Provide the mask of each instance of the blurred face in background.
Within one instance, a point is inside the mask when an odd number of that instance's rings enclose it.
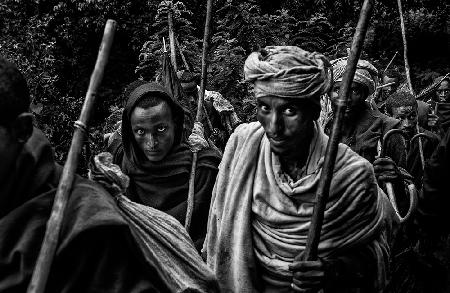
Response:
[[[358,115],[363,107],[364,107],[367,96],[367,88],[363,85],[356,82],[352,82],[350,90],[350,94],[347,100],[347,105],[346,110],[344,116],[347,119],[352,119]],[[338,97],[339,91],[341,86],[341,82],[336,82],[333,86],[331,97],[333,113],[336,111],[336,104]]]
[[[440,102],[450,103],[450,84],[448,80],[443,80],[437,89],[436,92],[437,101]]]
[[[388,76],[384,75],[383,78],[382,83],[383,81],[383,85],[392,84],[387,86],[386,86],[381,89],[383,91],[384,95],[386,98],[393,93],[394,93],[398,86],[398,79],[396,78],[392,78]]]
[[[392,117],[397,119],[400,120],[401,124],[400,129],[402,129],[407,135],[410,139],[416,132],[416,126],[418,122],[418,115],[417,106],[402,106],[398,107],[394,107],[392,110]]]

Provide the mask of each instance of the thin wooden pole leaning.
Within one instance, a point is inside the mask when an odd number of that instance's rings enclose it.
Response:
[[[401,0],[397,0],[398,7],[400,18],[401,31],[402,33],[403,46],[405,70],[407,79],[407,81],[410,91],[415,96],[411,80],[410,72],[410,68],[407,55],[408,55],[408,51],[406,35],[405,28],[404,20],[403,16]]]
[[[394,60],[398,53],[398,51],[396,51],[394,55],[391,59],[390,61],[382,72],[381,76],[383,76]]]
[[[211,27],[212,11],[212,0],[207,0],[207,10],[205,24],[204,37],[203,41],[202,64],[202,70],[201,83],[200,94],[197,101],[197,110],[195,122],[200,122],[202,117],[203,103],[207,80],[207,61],[209,46],[209,40]],[[195,150],[193,153],[192,166],[189,182],[188,199],[188,203],[186,216],[185,221],[185,229],[189,232],[193,211],[194,208],[195,182],[196,169],[198,154]]]
[[[109,55],[113,40],[116,27],[116,22],[113,20],[108,20],[105,27],[102,42],[98,54],[94,70],[91,76],[89,85],[79,119],[75,123],[75,129],[67,160],[64,166],[62,174],[55,197],[50,217],[48,221],[44,238],[40,251],[27,292],[30,293],[42,293],[44,292],[58,242],[59,234],[65,210],[73,184],[75,173],[78,163],[81,150],[84,143],[88,124],[99,87],[103,77],[104,71]]]
[[[189,71],[190,71],[190,66],[188,64],[182,49],[180,45],[177,37],[175,37],[176,46],[178,47],[179,51],[181,56],[186,70]]]
[[[410,67],[408,59],[408,49],[406,35],[404,20],[402,8],[401,0],[397,0],[398,7],[400,19],[401,28],[404,52],[404,57],[405,71],[409,88],[411,94],[415,96],[414,90],[412,85],[410,71]],[[419,148],[419,152],[422,165],[423,170],[425,166],[425,162],[423,150],[423,142],[421,137],[419,137],[418,140]],[[418,134],[420,131],[418,124],[416,124],[416,130]]]
[[[316,200],[311,221],[311,225],[309,230],[308,237],[302,260],[316,260],[318,256],[318,248],[325,210],[330,188],[338,146],[341,136],[342,121],[346,106],[346,102],[361,52],[369,22],[369,20],[373,10],[374,0],[365,0],[361,9],[360,16],[353,39],[350,52],[339,93],[337,103],[337,107],[331,131],[326,150],[324,162],[318,187],[316,195]],[[295,260],[300,260],[300,254]]]
[[[171,57],[171,61],[174,68],[175,73],[178,71],[176,59],[176,55],[175,40],[174,34],[173,15],[173,2],[171,1],[169,6],[168,13],[168,17],[169,35],[170,49]]]

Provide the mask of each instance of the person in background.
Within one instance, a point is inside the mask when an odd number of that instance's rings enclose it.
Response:
[[[180,223],[184,224],[187,210],[189,182],[193,154],[187,142],[183,138],[184,113],[182,107],[171,96],[165,88],[157,83],[133,83],[134,87],[125,91],[130,94],[123,112],[120,131],[116,131],[110,139],[106,150],[112,154],[114,163],[120,166],[123,172],[130,177],[130,184],[126,193],[131,200],[163,211],[177,219]],[[208,214],[212,192],[220,161],[220,155],[214,150],[208,147],[205,140],[204,148],[199,151],[196,171],[194,205],[190,235],[196,246],[200,251],[206,232],[206,221]]]
[[[213,91],[205,90],[204,103],[204,110],[206,110],[201,121],[205,128],[205,135],[210,138],[214,145],[223,150],[229,137],[234,130],[241,122],[230,102],[222,96],[219,92]],[[178,71],[177,75],[180,81],[183,91],[186,95],[188,107],[193,117],[195,118],[197,110],[197,102],[200,95],[200,75],[192,73],[183,69],[182,71]]]
[[[380,157],[381,149],[384,135],[391,129],[396,129],[400,127],[400,121],[384,114],[376,109],[372,109],[366,100],[370,95],[374,93],[376,85],[374,76],[377,76],[377,70],[372,64],[364,60],[359,60],[351,87],[351,91],[346,110],[344,115],[342,137],[341,142],[347,145],[354,151],[369,161],[373,165],[376,177],[380,186],[383,186],[386,181],[392,182],[396,193],[403,194],[407,192],[406,187],[411,181],[411,177],[404,169],[406,166],[406,144],[403,138],[399,135],[392,135],[386,144],[385,157]],[[347,62],[347,58],[342,58],[332,61],[333,71],[333,88],[331,96],[332,108],[335,112],[338,94]],[[325,133],[330,133],[333,120],[333,115],[325,125]]]
[[[419,141],[417,140],[410,142],[412,137],[419,132],[426,134],[426,138],[421,138],[422,142],[424,159],[428,160],[431,156],[439,142],[439,137],[431,132],[419,126],[418,125],[418,104],[414,96],[408,92],[403,91],[395,93],[388,98],[386,102],[386,110],[389,115],[401,122],[400,127],[405,133],[407,137],[409,147],[407,151],[407,164],[406,169],[414,178],[414,183],[418,190],[422,185],[423,169],[424,167],[421,161],[419,147]]]

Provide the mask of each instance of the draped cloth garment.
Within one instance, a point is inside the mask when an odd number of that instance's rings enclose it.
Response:
[[[257,122],[239,126],[228,142],[215,184],[208,222],[208,231],[203,250],[209,266],[215,273],[224,292],[247,292],[264,291],[263,284],[267,286],[279,286],[279,290],[288,290],[293,274],[286,268],[292,262],[293,258],[304,250],[313,208],[313,203],[321,171],[325,149],[328,138],[316,123],[316,132],[310,148],[310,153],[303,178],[296,182],[289,182],[282,174],[278,159],[270,150],[270,144],[261,125]],[[390,216],[392,211],[385,196],[377,186],[371,164],[340,143],[319,245],[319,256],[326,259],[346,252],[355,247],[368,246],[373,255],[373,261],[377,268],[377,276],[373,286],[381,290],[386,280],[386,270],[389,254],[388,243],[388,231],[391,226]]]
[[[157,209],[167,213],[183,224],[186,216],[189,179],[192,162],[192,153],[187,145],[182,139],[183,122],[179,121],[176,130],[176,138],[172,149],[163,160],[156,162],[149,161],[142,152],[137,145],[132,132],[130,118],[135,105],[147,94],[156,95],[169,102],[172,108],[177,109],[178,116],[182,118],[182,111],[177,101],[173,100],[169,93],[162,87],[156,84],[146,84],[131,94],[124,109],[122,120],[121,136],[117,134],[107,149],[114,157],[114,163],[120,166],[123,172],[130,177],[130,185],[126,194],[131,200]],[[217,152],[209,148],[199,151],[198,156],[195,184],[195,193],[194,210],[190,234],[197,247],[201,248],[206,231],[206,219],[209,209],[211,194],[217,172],[217,167],[220,161],[220,157]]]
[[[102,292],[165,292],[169,290],[160,277],[151,262],[143,261],[144,255],[135,241],[127,223],[117,209],[114,199],[99,185],[76,176],[62,223],[58,244],[45,291],[62,293],[79,292],[95,293]],[[1,200],[13,204],[3,206],[0,218],[0,293],[26,292],[41,246],[52,207],[58,181],[59,169],[54,162],[52,150],[50,144],[42,132],[35,128],[32,135],[17,158],[16,167],[10,172],[16,176],[12,177],[9,185],[2,185]]]

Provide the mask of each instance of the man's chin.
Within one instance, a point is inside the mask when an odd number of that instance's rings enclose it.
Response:
[[[270,148],[273,153],[279,156],[284,156],[288,154],[289,154],[289,150],[285,147],[279,146],[275,146],[271,144]]]
[[[160,153],[145,153],[147,159],[152,162],[158,162],[163,160],[166,154]]]

